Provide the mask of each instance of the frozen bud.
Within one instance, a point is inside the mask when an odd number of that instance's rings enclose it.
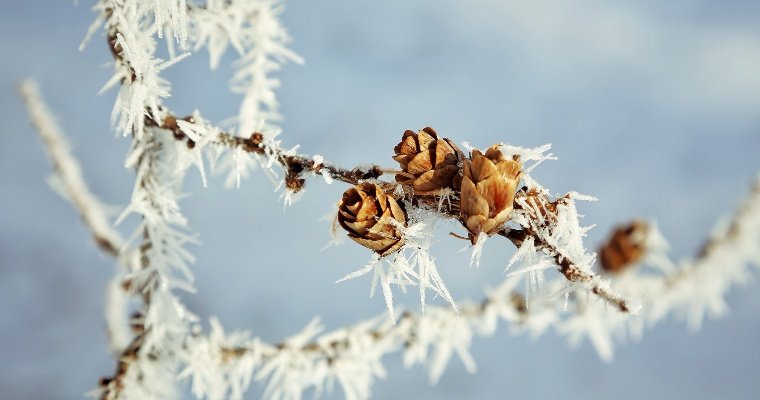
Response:
[[[469,237],[474,245],[480,233],[493,234],[507,221],[512,210],[516,189],[520,178],[522,165],[518,160],[507,158],[499,149],[497,144],[486,150],[485,156],[477,149],[472,151],[471,160],[464,160],[464,171],[461,184],[460,211],[460,219],[469,232]]]
[[[285,176],[285,185],[287,189],[294,193],[298,193],[304,188],[305,184],[305,179],[298,174],[292,174],[290,173]]]
[[[182,131],[177,122],[177,118],[172,115],[167,115],[164,119],[161,127],[165,129],[169,130],[173,133],[174,139],[181,140],[185,139],[185,135]]]
[[[164,119],[164,121],[162,125],[162,129],[163,128],[174,131],[174,130],[178,129],[178,126],[176,117],[172,115],[167,115]]]
[[[340,201],[337,221],[347,231],[350,238],[363,246],[373,250],[383,256],[398,250],[403,244],[403,239],[399,228],[407,223],[406,213],[394,197],[386,194],[378,185],[365,182],[347,190]]]
[[[252,133],[249,139],[251,143],[255,146],[259,146],[263,141],[263,134],[259,132],[255,132],[253,133]]]
[[[459,182],[460,161],[463,157],[461,152],[452,141],[445,138],[438,138],[437,133],[429,126],[416,133],[410,130],[404,132],[401,142],[394,147],[395,154],[394,158],[400,165],[402,172],[396,175],[396,181],[413,187],[416,195],[432,194],[441,189],[448,188],[458,188]]]
[[[599,251],[601,267],[604,271],[614,273],[622,271],[628,267],[635,264],[640,261],[646,250],[646,242],[648,227],[646,223],[640,220],[636,220],[626,225],[619,226],[615,229],[608,241],[603,245]]]

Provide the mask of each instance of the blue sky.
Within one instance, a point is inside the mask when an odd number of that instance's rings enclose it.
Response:
[[[587,223],[597,225],[588,238],[593,248],[613,225],[634,217],[655,218],[678,258],[693,254],[716,221],[731,212],[760,168],[760,4],[748,1],[596,2],[471,0],[358,2],[292,0],[282,17],[294,39],[292,48],[307,60],[304,66],[287,66],[280,75],[283,142],[347,167],[368,162],[392,166],[391,152],[404,130],[433,125],[442,135],[482,147],[502,141],[524,146],[552,143],[559,160],[544,164],[533,174],[556,193],[576,190],[601,199],[582,208]],[[114,93],[96,94],[109,77],[109,55],[99,35],[83,53],[76,50],[93,16],[86,3],[53,2],[42,12],[37,2],[10,1],[0,16],[2,151],[0,176],[6,187],[0,197],[0,337],[6,345],[0,364],[0,389],[9,398],[77,398],[115,367],[106,350],[102,312],[103,289],[112,269],[112,261],[98,253],[72,209],[44,183],[50,167],[15,94],[15,85],[28,75],[38,79],[70,140],[93,190],[117,209],[128,201],[133,174],[121,167],[128,141],[116,137],[108,124]],[[383,312],[382,300],[366,298],[370,283],[358,280],[335,286],[333,281],[367,262],[369,252],[350,244],[319,252],[330,236],[319,218],[330,210],[344,188],[310,181],[304,198],[284,213],[268,179],[256,175],[239,190],[225,190],[219,177],[204,191],[197,176],[190,174],[184,210],[205,244],[195,250],[198,294],[187,298],[188,305],[203,317],[217,315],[228,329],[248,329],[273,342],[300,329],[316,314],[331,328]],[[642,342],[621,344],[611,365],[601,362],[587,343],[575,351],[551,331],[535,341],[500,330],[493,338],[477,339],[472,349],[480,371],[470,376],[458,360],[452,362],[436,387],[429,386],[422,368],[402,369],[399,357],[388,357],[389,378],[375,385],[375,398],[565,398],[753,398],[759,391],[756,361],[760,355],[760,298],[754,282],[729,294],[731,313],[692,333],[676,320],[647,331]],[[183,114],[197,108],[217,122],[236,114],[238,98],[226,91],[230,68],[207,72],[207,55],[201,51],[168,71],[175,87],[167,105]],[[457,299],[478,298],[484,286],[498,282],[512,249],[487,245],[480,269],[469,269],[461,242],[442,236],[436,247],[441,271]],[[415,309],[414,296],[401,298]]]

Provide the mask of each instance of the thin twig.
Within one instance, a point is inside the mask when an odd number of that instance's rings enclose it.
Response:
[[[446,307],[446,312],[450,312],[452,318],[464,318],[470,322],[483,318],[489,308],[498,304],[510,306],[522,321],[529,317],[529,310],[526,306],[523,294],[512,292],[505,298],[498,298],[487,297],[480,303],[463,305],[458,313]],[[388,324],[381,328],[372,330],[368,333],[376,342],[389,340],[409,346],[415,343],[414,329],[409,329],[418,324],[419,319],[424,315],[405,310],[394,324]],[[338,348],[338,342],[329,342],[323,345],[313,341],[303,345],[297,350],[307,353],[315,354],[326,358],[335,356],[326,350]],[[279,352],[289,347],[286,342],[280,342],[267,347],[261,354],[262,360],[275,358]],[[255,350],[247,347],[236,347],[234,348],[220,348],[221,354],[228,359],[242,356]],[[351,327],[345,327],[341,329],[351,331]]]
[[[72,154],[64,135],[44,101],[36,82],[27,79],[19,86],[19,91],[25,103],[31,121],[36,131],[42,140],[46,151],[53,165],[55,176],[60,184],[58,187],[78,212],[97,246],[106,254],[118,259],[125,256],[122,252],[124,241],[119,233],[112,227],[103,204],[90,190],[82,176],[79,162]],[[131,336],[126,325],[126,294],[118,280],[122,274],[116,274],[115,280],[109,285],[106,295],[105,315],[110,349],[116,354],[120,353],[129,341]]]
[[[286,173],[285,177],[288,188],[296,192],[302,188],[304,183],[302,173],[310,172],[320,175],[325,175],[342,182],[355,185],[364,180],[378,178],[386,172],[380,166],[372,165],[350,169],[343,168],[324,162],[317,162],[312,158],[298,154],[291,154],[280,149],[268,146],[264,140],[264,135],[259,132],[253,132],[248,138],[238,136],[225,132],[220,132],[212,142],[234,149],[240,149],[246,152],[263,156],[272,157],[283,169]],[[180,118],[168,113],[161,123],[160,127],[171,131],[176,140],[187,140],[188,149],[193,149],[195,144],[187,135],[177,123],[178,118],[190,123],[196,123],[191,116]],[[156,122],[146,117],[145,122],[146,126],[157,126]]]
[[[746,221],[751,220],[750,215],[758,212],[758,207],[760,207],[760,174],[755,179],[751,187],[750,193],[744,200],[730,222],[727,229],[721,235],[710,237],[701,248],[697,257],[697,261],[711,257],[720,247],[733,242],[740,236],[745,228]]]
[[[347,169],[324,163],[316,163],[312,158],[297,154],[284,154],[281,149],[267,146],[261,133],[255,132],[248,139],[223,132],[218,134],[217,143],[234,148],[240,148],[247,152],[264,156],[270,153],[286,172],[285,181],[290,190],[299,191],[306,182],[300,175],[304,172],[313,172],[317,174],[328,174],[335,179],[353,185],[367,179],[377,179],[387,170],[375,165],[364,168]],[[571,282],[590,285],[590,291],[612,305],[621,312],[627,313],[632,312],[636,313],[638,309],[630,307],[627,300],[607,287],[599,284],[600,278],[594,272],[581,269],[555,247],[549,244],[533,231],[527,230],[516,231],[506,228],[497,233],[507,237],[518,249],[527,235],[533,236],[537,246],[553,257],[560,272]],[[432,209],[436,209],[443,217],[451,219],[460,219],[458,209],[450,204],[446,207],[438,207],[434,198],[422,196],[412,198],[418,205],[423,204]],[[177,123],[177,117],[169,114],[164,120],[161,127],[171,131],[176,139],[183,140],[188,136]],[[385,182],[378,182],[391,192],[398,185]],[[182,119],[193,124],[192,117],[186,117]],[[156,123],[146,118],[146,124]]]
[[[701,247],[697,255],[691,263],[689,269],[679,269],[664,278],[665,287],[670,290],[675,285],[686,275],[699,268],[710,267],[711,259],[721,252],[728,250],[732,254],[744,252],[741,247],[740,239],[749,236],[749,232],[753,229],[757,232],[759,228],[750,224],[760,222],[760,173],[755,177],[748,194],[743,200],[725,229],[707,239]],[[730,248],[739,245],[734,249]]]
[[[701,251],[690,265],[698,265],[705,261],[709,254],[719,251],[721,247],[735,246],[747,232],[747,228],[757,229],[757,226],[746,227],[746,221],[757,221],[760,213],[760,174],[754,182],[750,192],[734,215],[725,234],[709,239],[709,251]],[[462,316],[472,323],[484,317],[490,308],[499,306],[511,309],[518,317],[517,323],[523,322],[531,317],[531,310],[527,308],[523,295],[512,291],[508,298],[498,298],[488,297],[478,305],[467,304],[463,306],[458,316],[451,309],[452,318]],[[402,314],[396,325],[388,325],[384,329],[371,331],[372,337],[378,341],[385,340],[393,340],[409,345],[415,342],[414,332],[410,329],[422,316],[408,311]],[[562,257],[555,249],[544,242],[537,244],[544,250],[554,254],[555,260],[563,274],[570,281],[581,283],[595,282],[599,279],[595,275],[581,271],[566,258]],[[591,284],[591,291],[622,311],[632,311],[626,300],[598,284]],[[317,340],[305,344],[298,350],[316,357],[333,358],[337,357],[326,349],[336,347],[320,345]],[[525,230],[506,230],[499,233],[518,247],[529,237]],[[252,352],[263,350],[244,347],[219,349],[227,358],[242,357]],[[681,269],[672,276],[663,277],[665,291],[675,290],[670,283],[689,274],[693,269]],[[261,355],[263,360],[274,358],[287,346],[284,342],[265,349]],[[663,297],[668,293],[661,293]]]
[[[76,160],[72,155],[63,133],[43,100],[36,82],[28,80],[20,84],[19,91],[25,103],[31,122],[39,136],[43,140],[44,146],[53,165],[55,176],[59,179],[66,198],[73,204],[91,233],[95,242],[101,250],[114,257],[118,256],[124,242],[119,233],[112,228],[103,205],[89,190],[82,177],[81,170]]]
[[[598,283],[600,279],[598,275],[590,271],[584,271],[572,262],[569,258],[564,256],[558,249],[545,241],[539,235],[531,234],[525,230],[511,229],[507,229],[498,233],[512,242],[518,249],[529,234],[534,240],[537,248],[541,249],[553,258],[559,270],[565,277],[568,281],[576,283],[586,284],[590,285],[591,292],[612,305],[621,312],[627,313],[632,312],[635,314],[638,310],[637,308],[631,308],[628,301],[622,296],[606,287]]]

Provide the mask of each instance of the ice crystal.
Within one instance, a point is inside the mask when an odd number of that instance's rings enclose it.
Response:
[[[395,315],[393,303],[393,295],[391,285],[395,285],[405,290],[407,286],[417,286],[420,294],[421,309],[424,310],[427,299],[427,290],[429,289],[449,303],[454,310],[458,312],[458,308],[452,296],[438,270],[435,261],[430,252],[430,247],[434,244],[433,235],[439,219],[434,211],[421,208],[412,208],[408,216],[408,227],[398,224],[397,228],[401,231],[404,239],[404,244],[398,252],[382,258],[375,254],[366,266],[347,275],[336,282],[337,283],[360,277],[373,271],[371,297],[379,283],[382,289],[385,301],[392,320],[395,324]]]

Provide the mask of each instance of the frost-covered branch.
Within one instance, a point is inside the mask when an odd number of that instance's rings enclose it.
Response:
[[[282,150],[279,141],[266,141],[261,133],[255,132],[249,137],[241,137],[219,131],[213,142],[264,157],[268,166],[276,164],[284,171],[283,183],[287,191],[296,193],[303,189],[305,182],[304,175],[308,173],[323,175],[329,182],[333,179],[354,185],[379,178],[389,169],[384,169],[376,165],[368,167],[359,167],[348,169],[325,163],[322,157],[317,158],[299,154],[292,150]],[[550,233],[537,225],[545,225],[548,220],[539,218],[534,211],[526,221],[530,225],[524,229],[501,228],[492,232],[506,236],[517,248],[521,247],[528,236],[532,237],[536,249],[544,252],[553,258],[560,272],[571,282],[590,288],[591,292],[613,305],[621,312],[637,312],[637,307],[631,308],[627,299],[610,289],[608,285],[601,283],[601,278],[589,269],[578,265],[555,244]],[[425,196],[412,198],[414,205],[436,211],[442,218],[457,219],[461,216],[456,203],[452,204],[450,200],[444,203],[440,199]],[[176,139],[185,140],[187,136],[186,130],[191,129],[194,120],[191,116],[178,120],[174,115],[167,115],[161,126],[171,131]],[[415,193],[412,188],[388,182],[376,181],[389,192],[396,192],[400,190],[406,195]],[[571,194],[561,198],[561,206],[568,207],[572,199]],[[526,197],[525,192],[520,192],[516,200],[517,204]],[[195,144],[191,139],[187,139],[192,148]],[[570,224],[569,228],[576,228],[577,220],[574,225]],[[571,212],[575,213],[573,205]]]
[[[431,382],[437,382],[454,352],[463,361],[470,372],[475,372],[475,363],[468,351],[475,333],[490,335],[494,332],[499,319],[510,321],[518,325],[527,324],[528,316],[523,297],[510,291],[516,280],[512,278],[480,304],[464,304],[459,314],[446,307],[429,307],[424,314],[404,312],[394,325],[384,315],[331,332],[323,333],[324,328],[318,321],[314,321],[298,334],[278,344],[269,344],[240,332],[225,334],[218,322],[213,321],[210,337],[197,337],[196,351],[191,354],[182,376],[191,379],[194,393],[197,397],[220,398],[240,398],[236,394],[246,390],[252,379],[267,380],[267,397],[290,399],[299,398],[304,391],[313,388],[319,394],[325,391],[332,392],[337,381],[347,399],[368,399],[374,379],[385,377],[386,373],[382,365],[382,356],[402,350],[405,366],[410,367],[416,364],[427,364]],[[221,371],[230,371],[218,376]]]
[[[190,335],[183,344],[181,377],[191,379],[194,392],[200,397],[217,398],[239,398],[253,380],[269,380],[267,394],[274,398],[298,398],[306,389],[331,390],[337,381],[348,398],[368,398],[373,380],[386,376],[380,358],[389,353],[403,351],[406,366],[422,363],[428,367],[431,381],[438,380],[452,354],[457,353],[469,370],[474,371],[474,362],[467,352],[473,335],[489,335],[496,331],[499,320],[508,323],[514,332],[541,333],[552,326],[574,341],[588,335],[604,358],[611,357],[611,335],[630,321],[615,317],[597,303],[576,297],[575,312],[562,317],[567,306],[559,297],[543,297],[526,304],[524,296],[515,290],[520,279],[512,277],[490,292],[485,300],[478,304],[463,302],[458,312],[450,308],[429,306],[424,314],[403,312],[395,325],[384,315],[353,326],[322,334],[323,327],[318,323],[310,324],[304,332],[280,343],[270,344],[241,332],[226,334],[218,323],[213,321],[210,336]],[[685,292],[682,288],[705,280],[707,272],[711,274],[709,281],[718,283],[726,273],[726,260],[733,260],[729,267],[743,269],[747,263],[760,260],[755,244],[760,235],[760,177],[750,194],[726,228],[717,232],[693,261],[686,261],[663,278],[635,281],[632,275],[619,277],[618,283],[632,293],[643,282],[656,283],[659,291],[647,318],[654,321],[677,308],[701,303],[706,293],[700,288]],[[578,269],[537,233],[527,234],[532,227],[499,231],[521,250],[529,236],[537,248],[552,257],[567,280],[585,284],[596,282],[591,291],[601,286],[598,278],[585,275],[573,276]],[[541,216],[547,221],[571,196],[564,196],[552,202],[534,192],[520,191],[516,197],[519,213]],[[126,377],[129,367],[144,344],[146,335],[139,333],[121,357],[118,377]],[[189,139],[163,133],[165,145]],[[719,283],[712,286],[721,290],[713,294],[721,300],[730,285]],[[251,146],[250,142],[233,139],[236,146]],[[452,208],[442,207],[434,212],[452,213]],[[746,272],[727,274],[735,278],[746,276]],[[654,252],[662,247],[653,242],[650,246]]]
[[[545,241],[541,238],[534,235],[531,237],[534,241],[536,248],[546,253],[552,257],[558,268],[568,281],[579,284],[591,287],[591,292],[603,299],[620,311],[626,313],[631,312],[638,313],[639,306],[632,310],[628,299],[611,290],[608,285],[601,283],[602,278],[598,275],[590,271],[583,270],[576,265],[568,258],[563,255],[560,250]],[[520,249],[527,237],[527,233],[523,230],[506,230],[498,233],[504,236]]]
[[[28,80],[20,85],[19,90],[24,101],[32,124],[41,138],[53,165],[54,173],[51,183],[74,207],[79,213],[85,226],[89,229],[94,241],[103,252],[117,259],[120,265],[114,278],[107,291],[106,304],[106,320],[110,347],[115,354],[120,353],[129,341],[131,336],[126,325],[126,297],[121,282],[123,264],[128,263],[131,257],[127,253],[122,251],[125,243],[119,232],[114,229],[106,211],[106,207],[89,189],[82,175],[80,165],[71,152],[64,135],[44,101],[36,82]]]
[[[224,398],[210,394],[236,393],[247,388],[252,380],[269,380],[267,394],[274,398],[298,398],[305,391],[313,387],[318,393],[338,382],[347,398],[367,398],[374,380],[386,376],[380,359],[389,353],[402,352],[405,366],[425,363],[432,383],[437,381],[454,352],[471,372],[475,370],[474,362],[467,351],[474,335],[493,335],[500,320],[508,324],[513,335],[525,332],[535,336],[553,327],[575,344],[585,337],[590,339],[603,358],[609,360],[612,355],[612,336],[628,329],[635,334],[641,329],[641,319],[623,318],[604,307],[604,302],[595,302],[583,297],[574,296],[572,308],[560,298],[553,296],[536,299],[528,306],[524,296],[515,290],[520,280],[513,275],[489,293],[481,303],[464,303],[458,312],[446,307],[430,306],[423,314],[405,311],[394,325],[385,315],[328,333],[322,333],[323,327],[315,321],[292,338],[276,344],[270,344],[241,332],[226,334],[215,321],[210,337],[198,337],[200,350],[192,354],[182,375],[191,379],[197,397]],[[646,284],[657,283],[660,291],[653,300],[670,310],[689,304],[698,304],[714,295],[722,299],[730,285],[716,283],[721,293],[710,293],[689,289],[687,297],[680,285],[690,285],[707,278],[703,269],[709,269],[713,279],[721,280],[725,265],[707,261],[704,250],[691,261],[684,261],[669,275],[649,280],[640,278],[638,290],[646,288]],[[760,266],[760,255],[756,243],[760,236],[760,176],[733,219],[729,227],[711,239],[715,252],[739,252],[728,268],[744,270],[751,262]],[[633,290],[633,277],[620,277],[622,287]],[[655,310],[646,309],[659,317],[646,313],[646,319],[653,323],[663,316]],[[219,371],[234,371],[226,374],[224,379],[216,379],[211,375]],[[656,232],[650,232],[649,246],[657,246]],[[512,232],[510,240],[525,240]],[[674,284],[674,275],[680,281],[692,283]],[[562,289],[555,284],[550,290]],[[653,254],[661,249],[651,248]]]
[[[24,101],[32,123],[43,142],[50,158],[55,172],[53,184],[67,200],[71,202],[79,213],[84,223],[92,233],[95,242],[101,250],[113,256],[117,256],[124,242],[120,235],[113,227],[105,211],[106,207],[90,192],[82,176],[78,162],[72,155],[64,135],[44,101],[40,93],[36,82],[28,80],[20,85],[19,90]]]
[[[248,137],[242,137],[218,130],[210,139],[211,143],[262,157],[264,162],[270,169],[272,165],[278,165],[284,173],[284,180],[285,186],[289,191],[297,192],[303,189],[305,183],[304,174],[311,173],[323,176],[326,181],[330,182],[334,179],[346,183],[354,185],[361,181],[380,177],[384,172],[381,167],[374,165],[347,169],[325,162],[321,156],[308,156],[297,153],[290,149],[282,149],[279,141],[272,140],[260,132],[254,132]],[[176,140],[185,141],[190,149],[195,148],[195,143],[188,132],[206,129],[198,126],[194,117],[190,116],[179,118],[173,115],[167,115],[161,124],[161,127],[170,131]]]
[[[655,256],[660,256],[649,263],[659,267],[663,277],[654,285],[643,285],[645,289],[643,293],[649,294],[650,301],[648,317],[652,323],[658,321],[671,313],[675,313],[687,320],[691,328],[696,329],[700,327],[705,315],[719,316],[726,312],[728,308],[724,299],[728,291],[737,284],[746,283],[752,274],[750,266],[760,267],[760,199],[760,174],[753,181],[750,192],[743,201],[735,214],[726,222],[718,224],[712,235],[704,244],[694,259],[681,261],[675,269],[670,262],[655,249]],[[657,244],[663,241],[659,238],[655,238]]]
[[[575,343],[589,337],[603,359],[612,358],[612,336],[622,331],[639,332],[673,312],[686,315],[692,324],[698,324],[707,312],[718,314],[726,308],[723,299],[728,289],[749,275],[748,265],[760,261],[760,179],[733,221],[713,236],[696,259],[675,264],[668,259],[656,229],[620,231],[602,249],[602,263],[615,259],[615,269],[594,270],[596,254],[587,250],[584,241],[588,228],[581,225],[575,201],[595,199],[572,192],[557,197],[531,177],[531,171],[544,161],[554,159],[549,145],[530,149],[498,143],[482,151],[462,142],[466,152],[431,128],[404,132],[391,157],[400,165],[393,169],[376,166],[345,168],[283,146],[274,122],[280,117],[274,90],[280,83],[272,75],[285,63],[302,61],[286,47],[289,38],[278,17],[282,9],[280,0],[211,0],[201,3],[183,0],[99,0],[94,7],[98,15],[87,36],[103,27],[114,61],[114,74],[103,89],[118,88],[112,119],[117,130],[132,141],[126,164],[137,172],[130,202],[116,223],[133,216],[139,225],[127,241],[112,229],[100,203],[88,190],[76,164],[33,83],[21,86],[32,120],[46,144],[64,192],[80,213],[101,249],[118,259],[119,267],[109,292],[129,295],[140,305],[129,321],[131,332],[119,331],[112,347],[119,356],[115,373],[100,383],[101,398],[176,398],[178,378],[188,379],[196,397],[240,399],[252,381],[266,381],[265,397],[296,399],[312,387],[318,395],[339,384],[348,399],[369,398],[374,380],[386,376],[381,357],[392,352],[403,352],[405,365],[426,364],[432,383],[439,379],[454,352],[471,372],[476,368],[468,349],[474,335],[491,335],[503,320],[512,331],[537,335],[552,327]],[[227,334],[214,318],[208,335],[204,335],[196,316],[186,309],[174,291],[194,291],[189,246],[197,242],[180,210],[179,200],[186,171],[195,166],[206,183],[205,166],[228,172],[227,182],[239,184],[256,165],[281,189],[286,205],[303,192],[307,180],[319,174],[326,183],[337,181],[350,185],[340,200],[333,228],[342,227],[352,241],[373,251],[369,263],[338,281],[372,275],[371,294],[380,286],[389,313],[327,333],[316,319],[295,336],[272,345],[241,331]],[[179,119],[163,102],[170,94],[170,86],[160,73],[190,54],[176,54],[175,45],[182,51],[208,49],[212,69],[230,46],[240,56],[230,88],[243,96],[234,129],[222,130],[204,119],[198,111]],[[486,240],[495,235],[505,236],[517,249],[507,264],[508,276],[479,303],[454,301],[430,251],[438,220],[456,221],[461,233],[451,233],[472,245],[471,265],[478,265]],[[414,286],[419,290],[421,309],[396,314],[392,290]],[[117,317],[123,318],[125,299],[116,295],[107,306],[109,329],[118,330]],[[169,61],[158,59],[156,39],[166,39]],[[450,303],[445,307],[429,305],[428,291]],[[632,299],[641,300],[644,312],[641,318],[629,317],[641,308]],[[543,271],[553,269],[560,273],[547,280]],[[631,267],[640,262],[654,267],[649,270]],[[516,289],[524,277],[525,294]]]
[[[178,192],[185,171],[190,164],[181,162],[174,141],[155,134],[155,128],[144,120],[161,121],[164,110],[160,101],[169,95],[169,84],[158,74],[181,58],[177,57],[165,62],[155,57],[156,46],[154,32],[161,36],[166,22],[171,21],[171,31],[177,33],[177,40],[183,45],[185,24],[184,17],[185,1],[158,1],[143,4],[137,1],[124,0],[120,1],[100,1],[96,7],[100,12],[98,19],[104,21],[109,44],[115,59],[113,76],[105,88],[120,85],[119,93],[114,108],[113,118],[119,130],[133,139],[126,165],[136,170],[137,177],[130,204],[122,214],[119,221],[133,214],[142,219],[128,243],[134,246],[135,261],[129,264],[120,284],[143,304],[130,320],[134,336],[121,354],[114,375],[101,381],[100,396],[105,399],[128,398],[170,398],[176,395],[175,378],[178,366],[177,353],[181,351],[195,317],[186,309],[172,291],[178,289],[193,291],[192,276],[188,266],[194,260],[184,246],[195,242],[194,237],[183,230],[186,222],[178,207]]]

